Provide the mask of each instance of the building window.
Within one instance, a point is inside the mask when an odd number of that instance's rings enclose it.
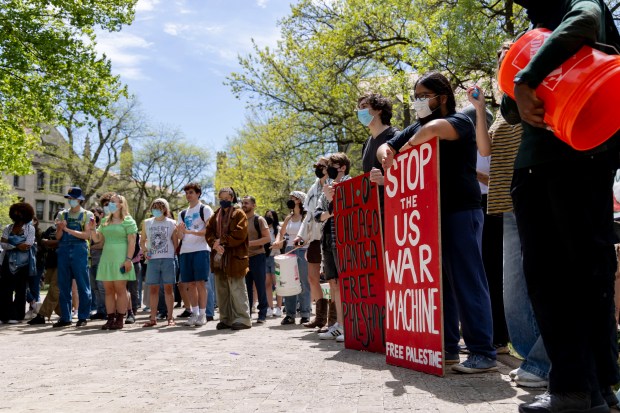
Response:
[[[63,193],[63,176],[59,174],[55,175],[50,175],[50,191],[52,192],[59,193]]]
[[[43,200],[36,200],[36,209],[35,207],[36,216],[39,221],[44,220],[44,215],[45,201]]]
[[[37,173],[37,191],[44,191],[45,189],[45,172],[41,170],[38,170]]]
[[[49,221],[54,221],[58,213],[58,212],[64,208],[64,203],[55,202],[53,201],[49,201],[49,213],[48,218],[49,216]]]
[[[21,181],[22,183],[21,177],[16,175],[14,175],[13,182],[13,186],[16,188],[22,188]]]

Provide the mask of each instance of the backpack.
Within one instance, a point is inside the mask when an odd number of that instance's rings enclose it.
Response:
[[[261,232],[259,224],[259,215],[255,215],[254,218],[254,226],[259,237],[260,239]],[[268,257],[271,253],[271,242],[269,242],[263,245],[265,252],[265,253]]]

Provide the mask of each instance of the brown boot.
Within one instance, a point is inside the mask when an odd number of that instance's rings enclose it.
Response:
[[[109,329],[113,330],[123,329],[124,319],[124,314],[116,313],[115,316],[115,320],[112,327]]]
[[[316,315],[314,319],[310,322],[303,324],[305,327],[309,328],[322,327],[326,324],[328,300],[323,298],[316,301]]]
[[[104,330],[110,330],[114,326],[115,320],[115,314],[108,314],[107,317],[107,322],[103,325],[101,329]]]
[[[337,320],[337,315],[335,302],[331,300],[329,300],[328,312],[327,321],[327,327],[324,327],[317,331],[320,333],[328,331],[328,328],[335,324]]]

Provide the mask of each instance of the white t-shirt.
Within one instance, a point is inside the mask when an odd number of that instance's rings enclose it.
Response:
[[[198,203],[195,207],[184,210],[185,216],[185,224],[187,229],[191,231],[202,231],[206,228],[206,223],[214,212],[208,205]],[[180,253],[188,253],[205,250],[210,252],[210,248],[207,243],[204,235],[198,236],[191,234],[184,234]],[[201,204],[203,208],[204,221],[201,219],[200,212]],[[182,214],[180,212],[177,219],[180,224]]]
[[[145,221],[145,230],[147,237],[146,244],[151,254],[150,259],[174,258],[175,252],[172,240],[172,235],[176,226],[175,221],[169,218],[166,218],[162,221],[158,221],[154,218],[150,218]]]
[[[481,156],[479,152],[477,152],[477,163],[476,167],[477,171],[483,172],[488,175],[490,174],[490,165],[491,157],[489,156],[485,157]],[[488,194],[488,186],[478,181],[480,188],[482,194]]]

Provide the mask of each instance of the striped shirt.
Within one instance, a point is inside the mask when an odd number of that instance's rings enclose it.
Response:
[[[498,111],[496,119],[489,130],[489,134],[492,140],[491,153],[492,154],[490,171],[487,213],[490,215],[512,212],[512,200],[510,194],[510,190],[514,167],[514,163],[521,140],[522,132],[522,127],[520,123],[513,125],[508,124]]]

